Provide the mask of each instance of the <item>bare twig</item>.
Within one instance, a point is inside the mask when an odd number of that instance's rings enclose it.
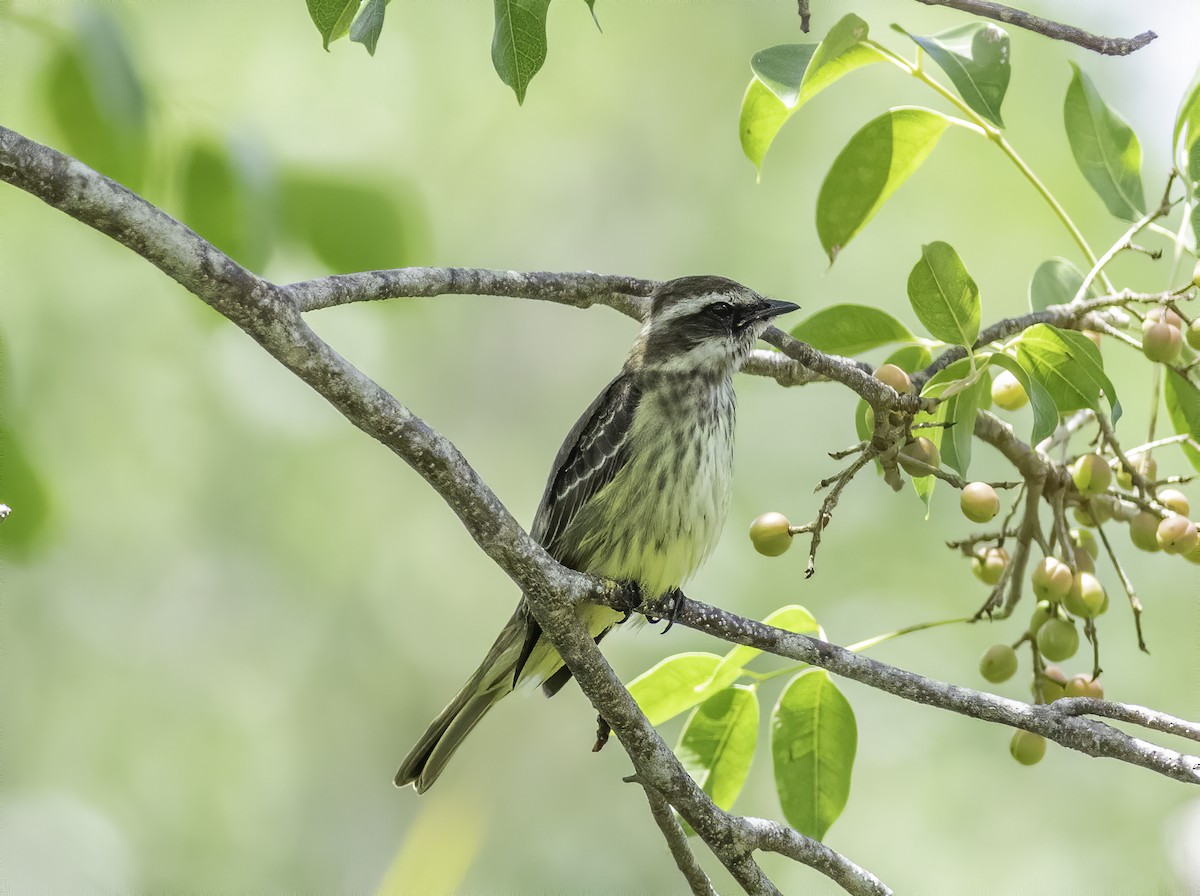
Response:
[[[950,7],[975,15],[992,19],[1010,25],[1041,34],[1052,39],[1066,41],[1103,55],[1126,56],[1147,45],[1158,36],[1152,31],[1146,31],[1131,38],[1109,38],[1092,34],[1074,26],[1046,19],[1027,12],[987,0],[917,0],[925,5]]]
[[[694,896],[716,896],[716,892],[689,845],[686,835],[663,795],[651,786],[645,784],[634,774],[623,779],[627,783],[636,783],[641,785],[647,798],[652,816],[659,827],[677,866],[687,882]]]

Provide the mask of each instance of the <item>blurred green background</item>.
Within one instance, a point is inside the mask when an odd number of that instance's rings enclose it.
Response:
[[[389,783],[400,757],[479,661],[518,595],[421,479],[343,420],[233,327],[128,251],[7,186],[0,191],[5,456],[0,498],[17,509],[3,529],[3,793],[0,890],[53,893],[679,892],[683,889],[618,746],[590,754],[595,716],[573,687],[551,703],[526,694],[506,701],[471,738],[438,786],[422,799]],[[279,283],[365,266],[418,264],[609,272],[651,277],[718,272],[813,310],[842,301],[876,303],[911,322],[903,285],[924,241],[952,241],[982,289],[985,321],[1022,312],[1032,271],[1053,254],[1080,260],[1050,213],[997,151],[965,133],[948,133],[932,158],[829,269],[812,227],[815,196],[829,163],[856,128],[889,105],[936,101],[883,65],[857,72],[813,101],[781,133],[757,181],[737,142],[737,114],[755,50],[802,37],[792,2],[597,3],[601,34],[580,2],[552,4],[549,57],[521,109],[490,68],[490,3],[395,2],[375,58],[342,41],[326,55],[301,3],[7,3],[0,7],[0,122],[117,176]],[[1042,765],[1024,769],[1007,757],[1008,730],[899,701],[846,681],[861,732],[850,805],[826,841],[903,892],[1173,892],[1184,886],[1168,861],[1180,852],[1195,793],[1148,772],[1052,748]],[[949,489],[938,489],[929,522],[911,489],[895,495],[869,474],[849,487],[808,582],[801,548],[773,561],[754,554],[743,531],[755,514],[777,508],[801,522],[815,514],[814,483],[839,469],[826,453],[854,442],[853,401],[839,386],[790,390],[750,377],[740,379],[739,465],[731,523],[716,554],[688,590],[692,596],[759,618],[783,603],[806,604],[838,643],[974,611],[986,594],[944,543],[968,531]],[[621,363],[637,326],[614,313],[490,298],[446,297],[319,311],[309,320],[336,348],[454,442],[520,519],[529,522],[562,434]],[[1121,233],[1074,167],[1060,124],[1072,58],[1136,127],[1145,147],[1147,197],[1161,195],[1175,108],[1196,67],[1200,9],[1168,0],[1086,7],[1060,0],[1037,10],[1117,35],[1154,28],[1162,37],[1129,59],[1105,59],[1017,32],[1005,118],[1012,141],[1064,200],[1098,249]],[[1102,572],[1115,600],[1101,627],[1107,695],[1193,718],[1200,714],[1200,608],[1195,567],[1133,552],[1113,530],[1144,602],[1149,655],[1140,655],[1115,575]],[[982,687],[975,663],[988,643],[1016,639],[1028,608],[1007,623],[931,630],[876,648],[875,657],[936,677]],[[891,47],[911,51],[887,23],[927,33],[968,19],[908,2],[816,2],[813,40],[851,8]],[[628,679],[671,652],[722,648],[693,632],[644,630],[605,642],[611,662]],[[1145,439],[1150,369],[1120,345],[1104,349],[1128,410],[1119,430],[1126,446]],[[767,752],[759,753],[739,810],[777,817]],[[763,862],[786,893],[835,889],[810,870],[769,856]],[[1135,257],[1116,269],[1132,287],[1163,289],[1168,265]],[[1006,477],[993,452],[978,451],[979,476]],[[1028,666],[999,692],[1026,698]],[[1185,473],[1182,455],[1162,453],[1159,467]]]

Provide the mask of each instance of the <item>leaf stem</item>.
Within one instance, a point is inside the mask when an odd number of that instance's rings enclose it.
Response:
[[[1085,238],[1062,205],[1008,141],[1001,130],[980,116],[961,99],[925,71],[919,64],[915,64],[870,39],[863,42],[878,52],[883,58],[936,92],[967,116],[968,123],[951,117],[950,122],[966,126],[984,136],[1001,149],[1050,207],[1077,245],[1090,265],[1094,267],[1097,263],[1097,257]],[[1110,293],[1115,291],[1106,274],[1102,271],[1098,275]]]

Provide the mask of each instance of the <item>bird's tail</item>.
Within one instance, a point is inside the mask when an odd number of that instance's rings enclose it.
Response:
[[[491,707],[514,689],[519,665],[523,665],[528,655],[526,643],[530,632],[530,619],[519,608],[498,637],[480,666],[458,693],[432,723],[403,761],[395,777],[396,786],[414,785],[418,793],[423,793],[435,782],[456,750]]]

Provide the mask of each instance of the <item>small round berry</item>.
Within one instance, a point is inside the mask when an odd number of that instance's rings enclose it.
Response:
[[[1149,552],[1156,552],[1162,549],[1157,540],[1157,530],[1161,519],[1154,514],[1147,511],[1140,511],[1129,523],[1129,532],[1131,541],[1138,549]]]
[[[1030,619],[1028,630],[1029,636],[1035,636],[1044,623],[1054,615],[1054,609],[1052,605],[1049,601],[1039,601],[1036,605]]]
[[[911,394],[914,390],[910,377],[903,369],[893,364],[883,364],[874,371],[875,378],[889,386],[900,394]]]
[[[993,487],[983,482],[971,482],[964,487],[960,496],[960,507],[963,513],[967,518],[976,523],[984,523],[989,521],[997,515],[1000,507],[1000,502],[997,494]]]
[[[1054,602],[1061,601],[1071,589],[1074,577],[1070,567],[1054,556],[1047,556],[1034,567],[1031,578],[1034,593],[1039,600],[1045,600]]]
[[[1195,564],[1200,564],[1200,541],[1198,541],[1197,546],[1190,551],[1183,554],[1184,559]]]
[[[1188,554],[1195,548],[1200,540],[1195,524],[1185,517],[1175,515],[1168,517],[1160,522],[1157,529],[1156,536],[1158,543],[1166,554]]]
[[[1071,587],[1064,600],[1064,607],[1073,615],[1080,618],[1093,618],[1101,614],[1105,608],[1106,598],[1105,590],[1097,578],[1091,572],[1080,572],[1074,579]]]
[[[1200,350],[1200,318],[1195,318],[1185,333],[1185,337],[1188,344],[1192,349]]]
[[[1040,629],[1037,635],[1037,646],[1044,657],[1056,662],[1068,659],[1077,652],[1079,644],[1078,632],[1073,624],[1062,619],[1055,618],[1047,621]]]
[[[1094,560],[1099,557],[1099,544],[1093,532],[1088,529],[1071,529],[1068,534],[1072,545],[1083,550]]]
[[[1065,697],[1088,697],[1096,699],[1104,699],[1104,692],[1101,683],[1087,675],[1081,674],[1071,677],[1065,687]]]
[[[1028,396],[1019,379],[1011,371],[1004,370],[995,376],[992,382],[992,401],[1003,410],[1016,411],[1028,403]]]
[[[1182,319],[1178,313],[1172,309],[1162,305],[1158,305],[1150,309],[1146,314],[1142,324],[1143,332],[1154,324],[1162,323],[1177,329],[1182,329],[1183,325]]]
[[[1143,333],[1142,347],[1143,353],[1148,359],[1154,362],[1171,364],[1179,359],[1182,349],[1182,340],[1181,331],[1177,328],[1165,323],[1153,323]]]
[[[940,467],[940,452],[936,445],[926,437],[919,437],[910,442],[901,449],[897,460],[900,466],[912,476],[917,477],[932,475],[926,467],[936,468]]]
[[[757,517],[750,526],[749,533],[754,548],[760,553],[767,556],[778,556],[787,551],[791,544],[790,521],[782,513],[768,512]]]
[[[1008,564],[1009,554],[1002,548],[990,548],[981,556],[972,557],[972,571],[976,577],[986,584],[993,585],[999,582]]]
[[[1157,493],[1157,500],[1161,505],[1177,514],[1187,517],[1190,512],[1190,504],[1186,496],[1181,491],[1174,489],[1165,489]]]
[[[1030,766],[1035,765],[1043,759],[1046,751],[1046,740],[1043,736],[1024,730],[1015,730],[1010,743],[1010,753],[1014,759],[1023,765]]]
[[[1192,282],[1195,287],[1200,287],[1200,260],[1198,260],[1194,268]]]
[[[1018,668],[1018,657],[1013,648],[1006,644],[995,644],[988,648],[984,653],[980,661],[980,672],[983,678],[992,683],[1001,683],[1011,678]]]
[[[1073,512],[1074,519],[1082,526],[1088,528],[1093,528],[1110,520],[1112,516],[1112,508],[1108,501],[1101,497],[1094,497],[1074,507]]]
[[[1033,690],[1035,698],[1040,697],[1042,703],[1051,703],[1065,695],[1066,675],[1058,666],[1048,665],[1044,669],[1042,674],[1035,679]]]
[[[1091,453],[1080,456],[1072,467],[1072,477],[1075,484],[1080,493],[1089,496],[1106,492],[1112,480],[1112,471],[1105,459],[1097,454]]]

